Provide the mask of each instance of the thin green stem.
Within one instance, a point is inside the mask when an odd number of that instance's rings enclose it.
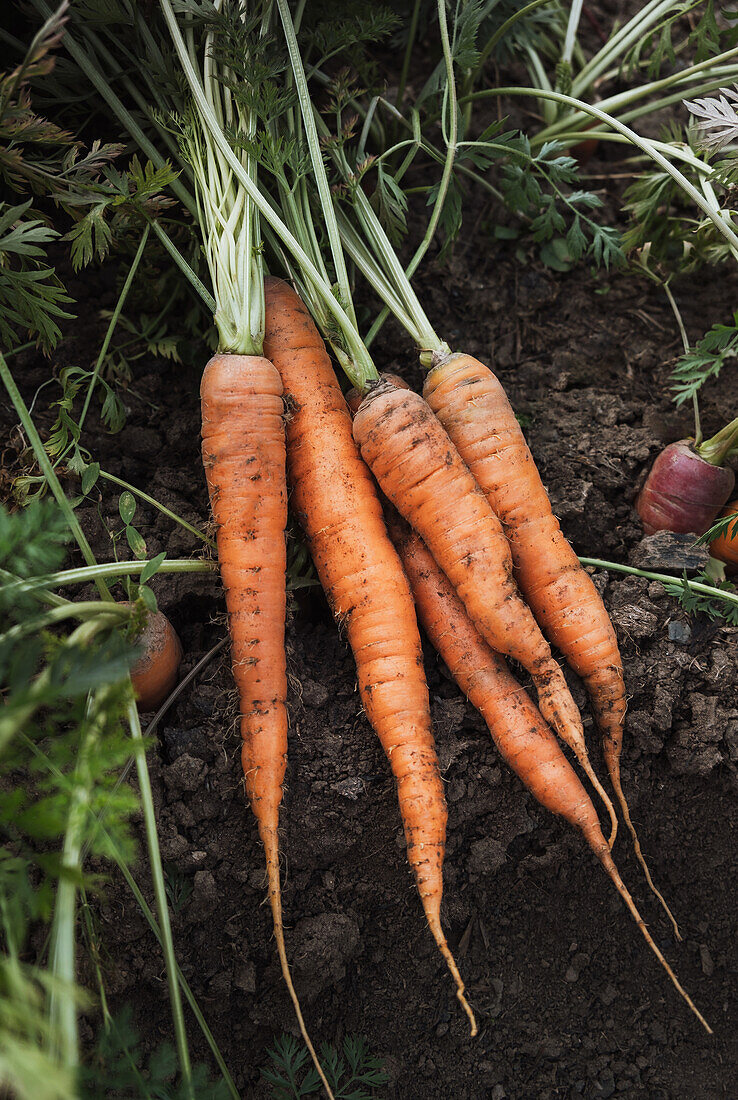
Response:
[[[689,354],[690,346],[682,316],[670,287],[669,280],[665,280],[662,284],[679,329],[685,354]],[[702,436],[700,414],[697,393],[693,393],[693,408],[695,429],[694,434],[694,443],[697,448],[702,442]]]
[[[148,223],[144,228],[140,242],[112,315],[89,383],[78,426],[81,432],[88,411],[92,395],[117,324],[137,270],[143,255],[150,229]]]
[[[179,986],[176,962],[157,830],[152,791],[138,712],[135,702],[130,702],[128,709],[128,720],[134,744],[137,771],[151,875],[163,949],[172,1016],[181,1075],[188,1100],[195,1100],[187,1038]]]
[[[190,57],[175,16],[170,0],[159,1],[188,84],[203,119],[216,145],[231,168],[235,176],[258,208],[264,220],[273,230],[299,264],[335,320],[344,338],[350,362],[341,364],[352,382],[363,390],[367,379],[377,377],[377,371],[355,328],[339,302],[303,248],[268,201],[255,186],[231,148],[205,95],[201,82]]]
[[[214,298],[174,244],[169,236],[157,220],[153,220],[149,223],[169,254],[183,273],[202,300],[207,309],[214,315],[216,308],[216,303]]]
[[[233,1100],[240,1100],[240,1095],[231,1076],[222,1054],[193,993],[179,965],[175,963],[177,976],[180,986],[207,1042]],[[103,830],[112,849],[114,858],[138,904],[150,928],[160,945],[164,948],[164,941],[161,930],[154,916],[123,857],[110,834]]]
[[[455,82],[453,58],[449,38],[445,4],[445,0],[438,0],[438,9],[439,27],[447,78],[446,97],[448,105],[448,134],[446,142],[446,156],[442,175],[431,216],[423,238],[406,269],[407,279],[411,279],[426,253],[435,234],[442,213],[452,176],[454,163],[457,151],[458,131],[458,106]]]
[[[154,507],[160,512],[181,526],[211,548],[215,549],[215,541],[154,498],[142,490],[119,478],[101,469],[100,477],[109,482],[129,491],[140,499]]]
[[[96,563],[94,556],[77,518],[63,490],[25,404],[4,358],[0,352],[0,378],[4,383],[14,407],[33,449],[37,461],[57,502],[62,510],[72,533],[88,566],[94,567]],[[101,598],[112,602],[112,596],[103,580],[97,575],[94,579]]]
[[[573,57],[575,44],[577,39],[577,33],[581,16],[583,4],[583,0],[572,0],[567,26],[564,45],[561,56],[562,61],[571,64]]]
[[[86,583],[100,579],[140,574],[150,562],[143,560],[103,563],[61,571],[43,576],[18,580],[6,586],[3,591],[5,595],[16,592],[20,594],[34,591],[40,588],[64,587],[68,585]],[[217,563],[203,560],[174,559],[163,561],[156,572],[163,574],[202,573],[213,573],[217,571]]]
[[[101,616],[124,620],[130,617],[130,609],[121,605],[104,601],[81,601],[79,602],[68,602],[61,606],[57,606],[40,616],[17,623],[6,631],[0,634],[0,642],[7,644],[26,635],[36,633],[71,618],[78,619],[83,621]]]
[[[605,560],[585,557],[578,557],[582,565],[656,581],[668,587],[677,584],[686,583],[691,590],[707,597],[723,600],[738,606],[738,593],[734,593],[727,590],[713,587],[700,582],[688,580],[684,583],[678,578],[664,574],[644,570]]]
[[[61,858],[61,877],[58,885],[51,934],[51,972],[60,985],[52,989],[50,1004],[50,1028],[61,1062],[68,1069],[75,1070],[79,1063],[78,1007],[75,998],[71,993],[76,979],[76,939],[77,881],[82,869],[82,841],[91,792],[90,758],[105,726],[105,699],[111,689],[107,687],[95,693],[89,703],[70,791],[70,803]]]
[[[333,204],[314,117],[312,104],[296,35],[287,0],[276,0],[284,32],[308,147],[328,238],[339,290],[345,307],[352,323],[356,328],[356,320],[351,292],[351,288],[335,217]]]

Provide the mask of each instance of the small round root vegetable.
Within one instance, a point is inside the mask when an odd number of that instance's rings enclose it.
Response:
[[[407,844],[407,853],[431,933],[456,983],[457,996],[470,1021],[472,1036],[477,1032],[474,1015],[464,996],[464,985],[445,938],[440,920],[447,811],[433,735],[420,639],[412,596],[397,553],[389,539],[374,482],[354,443],[349,412],[324,343],[304,303],[289,285],[276,278],[265,278],[266,319],[264,349],[280,373],[291,411],[286,426],[291,505],[308,539],[312,557],[332,611],[345,633],[355,658],[359,691],[365,712],[385,752],[397,785],[397,796]]]
[[[679,533],[703,534],[708,529],[730,496],[735,484],[735,475],[731,469],[708,461],[697,451],[691,440],[681,440],[666,447],[657,457],[638,498],[636,508],[647,535],[663,530]]]
[[[589,760],[580,716],[562,672],[514,580],[510,545],[497,517],[444,428],[420,395],[381,381],[364,399],[354,419],[354,437],[386,496],[423,539],[440,567],[446,573],[475,625],[490,646],[521,663],[533,677],[542,714],[573,752],[606,806],[614,826],[616,821],[613,807]]]
[[[654,885],[641,850],[622,787],[620,769],[626,702],[622,665],[616,635],[602,599],[561,530],[521,428],[500,381],[487,366],[471,356],[462,353],[440,357],[426,379],[423,393],[501,522],[510,545],[517,583],[545,636],[564,656],[586,685],[601,735],[606,765],[648,884],[668,915],[678,939],[679,928],[664,899]],[[612,819],[611,848],[618,828],[609,799],[605,799]]]
[[[143,648],[143,652],[129,672],[140,711],[154,711],[167,697],[176,685],[182,656],[181,643],[171,623],[161,611],[149,615],[143,630],[134,641]]]
[[[735,524],[731,524],[728,529],[711,542],[710,547],[711,556],[725,563],[731,573],[738,572],[738,498],[729,503],[723,512],[722,517],[735,516]]]
[[[709,1027],[688,996],[652,939],[613,861],[592,801],[536,707],[508,670],[503,659],[486,644],[473,625],[451,585],[418,535],[394,513],[388,520],[391,537],[397,547],[413,592],[419,617],[431,641],[462,691],[483,716],[499,752],[542,806],[561,816],[581,832],[620,894],[645,938],[680,993],[708,1031]]]

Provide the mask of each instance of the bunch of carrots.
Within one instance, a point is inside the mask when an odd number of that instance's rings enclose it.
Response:
[[[676,987],[705,1028],[710,1029],[653,941],[612,859],[617,814],[590,761],[581,719],[552,645],[584,681],[600,731],[609,778],[649,883],[679,931],[647,871],[619,776],[627,696],[616,636],[600,595],[561,530],[513,410],[495,373],[467,353],[455,352],[433,332],[360,187],[354,190],[355,223],[335,207],[287,0],[275,0],[299,106],[290,125],[309,150],[318,198],[308,190],[304,171],[291,180],[284,171],[264,187],[253,140],[262,121],[235,90],[234,72],[221,73],[211,27],[205,31],[201,52],[188,15],[182,27],[170,0],[160,0],[165,23],[192,96],[192,115],[182,124],[181,147],[194,184],[220,345],[202,377],[202,455],[214,518],[239,699],[246,789],[264,848],[278,956],[301,1029],[329,1096],[331,1092],[307,1033],[289,971],[281,910],[278,826],[288,742],[287,686],[285,652],[287,503],[304,531],[321,584],[353,651],[362,705],[394,773],[409,859],[430,931],[455,981],[457,996],[476,1034],[477,1024],[440,921],[447,812],[430,716],[418,619],[461,689],[483,715],[499,751],[537,800],[581,831]],[[422,397],[392,375],[380,375],[358,330],[342,249],[413,335],[428,371]],[[609,837],[604,836],[594,802],[558,743],[567,745],[609,814]],[[263,273],[262,229],[290,277],[290,283]],[[537,707],[508,669],[507,657],[529,672],[537,695]],[[345,398],[320,329],[355,390]],[[325,259],[308,210],[322,220],[330,256]],[[245,19],[248,5],[220,0],[218,12],[232,7]],[[445,33],[445,5],[439,3],[439,25]],[[250,139],[232,143],[233,130]]]

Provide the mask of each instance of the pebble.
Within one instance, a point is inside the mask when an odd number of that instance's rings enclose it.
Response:
[[[682,644],[687,644],[691,638],[691,629],[689,625],[678,620],[674,620],[668,624],[668,634],[669,640]]]
[[[365,790],[365,785],[362,777],[351,777],[332,785],[334,790],[343,797],[353,801],[358,800]]]

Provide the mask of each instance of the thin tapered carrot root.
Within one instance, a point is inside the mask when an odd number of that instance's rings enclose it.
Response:
[[[528,696],[511,675],[500,655],[487,646],[473,625],[449,582],[418,535],[392,512],[388,516],[389,531],[398,549],[411,584],[419,615],[429,637],[461,689],[483,716],[502,756],[540,803],[552,812],[560,815],[579,831],[623,897],[650,945],[683,995],[683,991],[653,943],[615,867],[593,803],[576,772],[560,748],[557,740]]]
[[[265,848],[268,880],[268,894],[272,915],[274,932],[282,974],[292,1002],[302,1037],[313,1061],[329,1100],[335,1100],[335,1098],[312,1043],[304,1021],[298,996],[293,984],[286,954],[282,914],[278,838],[275,830],[264,828],[259,830]]]
[[[607,842],[609,850],[612,850],[616,838],[618,827],[618,820],[611,800],[594,771],[586,750],[581,754],[572,746],[576,756],[582,768],[590,782],[599,795],[607,810],[610,818],[611,828],[611,833]]]
[[[640,845],[636,830],[631,818],[628,804],[623,791],[619,771],[610,777],[623,814],[626,825],[631,835],[636,856],[640,864],[649,887],[660,903],[671,923],[676,939],[681,942],[682,938],[677,922],[664,898],[654,883]]]
[[[475,1015],[465,996],[465,986],[452,953],[441,928],[440,920],[436,917],[429,916],[429,928],[439,949],[445,960],[456,985],[456,995],[470,1022],[471,1028],[471,1037],[476,1037],[478,1030]]]
[[[445,428],[503,526],[511,548],[516,579],[544,634],[563,654],[587,687],[602,735],[607,767],[649,886],[662,905],[679,937],[677,925],[661,894],[654,885],[644,860],[620,784],[619,765],[626,705],[622,664],[615,632],[600,595],[562,533],[515,414],[501,384],[489,368],[469,355],[441,356],[425,382],[424,396]],[[561,726],[541,707],[545,717],[561,737]],[[571,745],[601,796],[601,787],[593,780],[575,745]],[[614,824],[609,847],[616,837]]]
[[[591,841],[590,842],[605,870],[623,899],[646,941],[663,967],[677,990],[708,1033],[713,1035],[713,1031],[688,994],[681,984],[652,937],[636,906],[630,893],[625,886],[610,853],[609,849],[600,847],[599,851]]]
[[[287,284],[269,277],[265,281],[266,312],[265,349],[279,371],[291,409],[286,427],[292,507],[306,534],[316,569],[333,611],[344,630],[355,657],[359,690],[366,716],[376,732],[395,777],[410,862],[430,926],[439,915],[443,886],[442,870],[447,812],[433,736],[421,645],[411,592],[396,551],[389,541],[376,488],[354,442],[348,409],[322,340],[304,304]]]

